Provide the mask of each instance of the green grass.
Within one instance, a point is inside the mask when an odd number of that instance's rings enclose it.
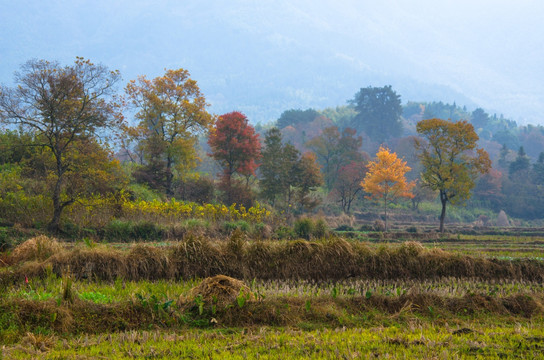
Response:
[[[289,328],[260,328],[171,331],[145,331],[75,337],[67,339],[43,336],[28,336],[22,345],[4,347],[2,351],[4,356],[11,359],[31,359],[39,357],[45,359],[98,358],[121,359],[144,358],[168,358],[245,359],[249,358],[278,359],[326,359],[391,358],[395,359],[434,358],[541,358],[544,347],[544,328],[541,322],[523,326],[516,325],[460,324],[443,326],[415,321],[401,326],[396,325],[365,328],[354,328],[321,329],[306,331]]]

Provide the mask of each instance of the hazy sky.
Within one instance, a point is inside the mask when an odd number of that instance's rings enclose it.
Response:
[[[0,83],[11,84],[14,71],[29,58],[55,59],[70,64],[76,56],[83,56],[121,71],[125,81],[142,74],[152,77],[160,75],[167,68],[183,67],[191,72],[212,104],[212,110],[217,112],[241,109],[259,120],[272,120],[285,109],[342,105],[361,87],[392,84],[404,100],[442,100],[483,107],[490,112],[502,113],[521,122],[544,123],[544,1],[517,0],[507,1],[433,1],[429,0],[381,1],[265,1],[261,0],[189,1],[86,1],[0,0]]]

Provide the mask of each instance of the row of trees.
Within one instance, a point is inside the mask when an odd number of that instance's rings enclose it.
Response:
[[[302,152],[294,145],[285,141],[279,128],[270,128],[265,132],[263,144],[243,113],[233,112],[216,117],[208,113],[206,100],[186,70],[167,70],[164,76],[150,80],[142,76],[126,85],[124,99],[116,95],[115,86],[120,80],[119,73],[79,58],[71,66],[40,60],[29,61],[15,77],[17,87],[0,87],[0,118],[6,125],[18,127],[21,133],[7,132],[2,138],[2,148],[11,155],[2,158],[3,164],[17,163],[29,179],[42,179],[29,186],[34,192],[50,194],[53,210],[50,229],[58,230],[63,209],[91,194],[116,192],[130,181],[143,183],[169,197],[175,196],[175,182],[188,183],[199,175],[193,171],[199,159],[198,144],[199,136],[208,135],[209,156],[221,167],[219,186],[225,202],[250,203],[254,200],[254,189],[258,177],[259,195],[273,206],[289,211],[304,211],[312,208],[318,203],[312,193],[320,187],[338,197],[344,211],[349,212],[353,202],[362,191],[383,200],[386,214],[389,201],[396,197],[418,197],[410,191],[416,184],[405,180],[405,174],[410,168],[387,148],[379,149],[376,160],[369,162],[369,156],[361,151],[362,139],[355,128],[330,126],[303,143],[310,151]],[[419,121],[417,130],[422,138],[416,144],[424,170],[421,181],[427,188],[439,192],[442,204],[441,231],[443,227],[447,203],[459,203],[468,199],[478,173],[485,173],[491,166],[485,151],[476,148],[477,135],[470,123],[432,119]],[[353,101],[357,114],[352,125],[370,134],[376,128],[370,124],[381,123],[381,130],[372,136],[385,139],[399,134],[402,128],[400,98],[390,87],[361,89]],[[120,159],[134,164],[127,177],[116,159],[109,155],[108,141],[123,151]],[[124,120],[122,113],[124,103],[134,110],[136,123],[130,127]],[[310,111],[296,121],[307,123],[314,114]],[[35,183],[47,184],[40,188]]]

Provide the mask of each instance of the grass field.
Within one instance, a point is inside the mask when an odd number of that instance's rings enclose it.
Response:
[[[387,239],[369,236],[365,240],[332,238],[313,241],[275,241],[253,240],[238,234],[226,239],[188,237],[178,241],[140,244],[96,244],[89,241],[66,245],[44,237],[29,240],[1,256],[0,331],[1,359],[186,358],[346,358],[544,358],[544,264],[542,260],[543,238],[511,235],[449,235],[443,238],[414,234]],[[216,289],[210,294],[196,291],[206,276],[224,274],[243,280],[239,288]]]

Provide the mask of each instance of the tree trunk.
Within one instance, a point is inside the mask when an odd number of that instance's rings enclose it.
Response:
[[[385,232],[389,231],[388,230],[387,213],[387,196],[385,193],[384,198],[384,202],[385,218]]]
[[[447,198],[445,194],[441,193],[440,196],[441,201],[442,205],[442,209],[440,217],[440,230],[439,228],[440,233],[443,233],[444,231],[444,224],[446,213]]]
[[[173,193],[172,188],[173,176],[172,169],[172,165],[173,161],[170,156],[167,157],[166,172],[166,194],[168,198],[172,197]]]
[[[56,162],[57,170],[56,168],[57,176],[57,180],[54,187],[52,196],[53,204],[53,216],[51,220],[48,225],[48,230],[54,232],[58,232],[60,229],[60,218],[62,213],[63,207],[61,203],[61,189],[63,178],[64,173],[63,168],[61,157],[62,155],[55,151],[54,152],[56,158]]]
[[[59,232],[60,228],[60,219],[63,207],[61,206],[60,197],[60,191],[61,179],[58,179],[54,189],[53,196],[52,195],[53,201],[53,210],[54,208],[53,216],[51,220],[48,225],[48,230],[52,232]]]

